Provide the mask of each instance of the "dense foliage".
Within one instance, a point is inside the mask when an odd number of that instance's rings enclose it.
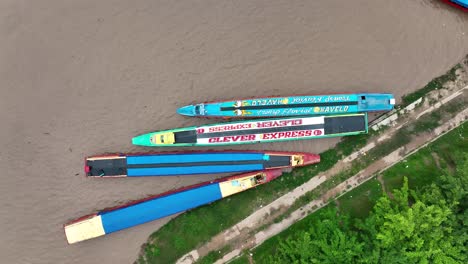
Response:
[[[455,172],[449,172],[438,178],[436,182],[415,190],[409,190],[406,177],[402,188],[379,198],[368,217],[361,219],[352,219],[346,214],[341,213],[335,208],[328,208],[319,213],[310,226],[309,230],[298,232],[284,241],[280,242],[275,254],[268,259],[268,263],[466,263],[467,259],[466,255],[468,215],[466,211],[468,200],[467,196],[468,188],[468,155],[465,154],[463,166],[458,166]]]

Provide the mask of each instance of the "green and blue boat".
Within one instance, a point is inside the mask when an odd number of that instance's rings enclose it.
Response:
[[[187,116],[202,117],[244,118],[253,117],[279,117],[309,115],[322,115],[345,114],[367,112],[386,111],[393,110],[395,103],[395,99],[392,94],[382,93],[360,93],[358,94],[313,95],[294,96],[286,97],[277,97],[255,98],[239,100],[215,102],[201,103],[182,107],[177,110],[179,114]]]
[[[367,113],[356,113],[358,114],[315,116],[309,116],[284,118],[262,119],[247,120],[206,125],[197,127],[196,126],[159,131],[141,135],[133,138],[132,141],[133,145],[167,147],[192,146],[213,146],[230,145],[247,144],[309,139],[334,137],[363,134],[368,132],[368,122]]]

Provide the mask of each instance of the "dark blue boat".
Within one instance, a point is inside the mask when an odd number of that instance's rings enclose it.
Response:
[[[203,174],[234,173],[290,167],[302,166],[316,162],[316,155],[307,153],[295,152],[255,151],[194,151],[192,152],[165,152],[141,154],[115,154],[111,155],[87,157],[85,160],[85,172],[88,177],[131,177],[154,176],[170,176]]]

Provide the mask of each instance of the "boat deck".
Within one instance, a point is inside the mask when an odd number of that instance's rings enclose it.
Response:
[[[254,117],[277,117],[313,115],[315,116],[324,115],[355,113],[381,111],[388,111],[394,109],[395,101],[393,94],[381,93],[359,93],[357,94],[310,95],[278,97],[270,97],[241,99],[228,101],[210,102],[188,105],[179,108],[177,112],[182,115],[204,117],[227,117],[231,118]]]
[[[291,166],[291,155],[269,155],[262,153],[253,153],[245,152],[237,153],[224,152],[220,153],[180,154],[132,155],[126,156],[110,156],[106,158],[86,158],[87,176],[94,177],[116,177],[159,176],[186,175],[199,174],[240,172],[260,170],[275,168],[287,167]]]
[[[176,193],[151,199],[145,201],[132,204],[132,205],[101,213],[102,225],[106,235],[110,233],[148,222],[193,208],[218,200],[222,198],[222,194],[218,183],[213,183]]]
[[[174,134],[175,138],[175,142],[180,143],[192,143],[196,142],[197,138],[197,135],[195,130],[187,130],[189,131],[185,131],[175,132]]]
[[[323,102],[309,103],[293,104],[289,104],[267,105],[252,105],[242,106],[234,107],[236,106],[228,107],[220,107],[221,112],[222,111],[245,110],[275,109],[296,108],[315,107],[338,106],[347,106],[358,105],[358,101],[351,101],[347,102]]]
[[[325,117],[324,123],[324,127],[325,135],[345,133],[361,131],[366,131],[366,119],[361,116],[337,116],[333,117]]]
[[[323,130],[322,136],[334,136],[342,134],[357,132],[367,132],[367,119],[365,114],[358,114],[356,115],[332,116],[324,116],[318,123],[301,125],[285,126],[261,128],[257,128],[217,132],[203,133],[197,134],[195,129],[189,131],[175,132],[175,144],[189,143],[194,144],[209,140],[213,138],[234,137],[240,137],[238,136],[248,137],[248,135],[256,135],[282,133],[286,133],[298,131],[306,131]]]
[[[248,129],[233,131],[219,132],[209,133],[205,133],[197,135],[197,138],[206,138],[217,137],[234,136],[247,135],[263,133],[270,133],[290,131],[308,130],[319,129],[323,128],[325,126],[322,124],[315,124],[311,125],[289,126],[283,127],[279,127],[259,129]],[[175,141],[178,143],[180,142]],[[177,131],[176,134],[178,133]]]
[[[279,169],[262,172],[252,172],[223,178],[201,183],[160,194],[152,196],[125,204],[117,207],[104,210],[97,213],[79,218],[64,225],[65,233],[68,243],[71,244],[109,234],[124,229],[165,217],[204,205],[268,182],[280,176],[282,171]],[[101,160],[105,157],[99,157],[95,159]]]

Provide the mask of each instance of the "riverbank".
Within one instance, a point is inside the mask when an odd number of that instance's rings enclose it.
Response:
[[[194,254],[193,250],[188,258],[197,259],[201,256],[208,254],[214,249],[219,253],[219,249],[228,252],[230,247],[225,245],[235,245],[237,241],[245,240],[255,230],[263,229],[270,223],[278,222],[294,210],[316,198],[356,173],[361,169],[370,164],[373,160],[368,158],[351,162],[338,162],[364,146],[368,143],[374,141],[379,132],[374,132],[369,135],[345,138],[336,147],[321,154],[323,160],[320,164],[296,170],[284,176],[279,180],[247,193],[236,196],[227,201],[222,201],[187,213],[178,217],[152,235],[139,260],[141,262],[172,262],[182,254],[197,246],[201,245]],[[444,75],[435,79],[413,94],[419,94],[440,89],[442,85],[457,84],[449,90],[461,85],[466,79],[466,74],[461,64],[456,66]],[[414,131],[400,132],[396,137],[402,140],[395,142],[391,140],[372,148],[367,149],[372,152],[367,156],[376,159],[384,156],[393,150],[407,143],[408,137],[407,133],[416,135],[421,132],[419,127]],[[288,198],[283,197],[275,206],[264,206],[291,190],[306,183],[310,184],[307,189],[297,190]],[[254,219],[251,215],[245,224],[238,224],[231,228],[225,229],[244,218],[256,209],[260,211]],[[407,105],[412,103],[411,98],[417,101],[418,97],[411,94],[405,96]],[[328,172],[330,176],[320,175],[320,173],[331,169],[333,173]],[[223,223],[216,224],[218,219],[224,219]],[[426,108],[431,103],[427,99]],[[233,210],[237,214],[231,214]],[[404,133],[406,137],[401,137]],[[210,240],[210,236],[215,236]]]
[[[130,141],[133,136],[156,130],[211,123],[216,121],[182,117],[176,114],[177,107],[196,102],[271,95],[326,93],[392,92],[398,98],[423,86],[435,76],[441,75],[468,53],[468,16],[438,1],[383,1],[361,0],[359,4],[349,1],[332,0],[328,1],[149,1],[101,0],[59,1],[55,0],[29,1],[4,0],[0,2],[0,83],[0,118],[2,122],[0,133],[0,166],[3,170],[0,191],[3,213],[0,217],[0,254],[4,263],[35,263],[100,264],[133,263],[149,235],[170,221],[171,217],[155,221],[104,237],[73,245],[67,245],[62,225],[77,217],[159,193],[213,179],[211,176],[97,180],[84,178],[83,157],[105,153],[160,151],[133,146]],[[322,152],[337,143],[336,139],[235,147],[236,150],[270,150]]]
[[[307,232],[314,223],[325,220],[320,214],[321,211],[334,207],[337,208],[340,214],[352,216],[350,221],[355,222],[359,219],[363,220],[367,217],[374,206],[377,200],[385,194],[391,197],[393,196],[393,190],[400,189],[403,185],[403,178],[407,177],[410,190],[416,191],[430,185],[443,177],[454,177],[456,172],[465,167],[467,162],[466,149],[468,149],[468,123],[465,122],[426,146],[413,153],[401,161],[384,171],[376,174],[369,180],[358,187],[335,199],[322,209],[307,216],[279,234],[267,240],[263,244],[232,262],[233,263],[255,263],[268,263],[272,256],[276,254],[280,243],[297,236],[296,234],[303,232]]]
[[[425,146],[427,141],[433,140],[444,134],[468,119],[468,109],[466,108],[461,112],[457,113],[454,117],[446,121],[442,125],[433,128],[433,131],[425,133],[411,140],[406,144],[390,153],[381,159],[375,160],[372,164],[336,186],[322,194],[317,198],[304,205],[287,215],[280,221],[252,235],[252,240],[243,244],[228,254],[224,256],[222,261],[216,263],[222,263],[240,254],[244,250],[260,245],[267,240],[281,232],[296,222],[301,220],[309,214],[327,205],[336,198],[339,197],[371,179],[377,173],[384,171],[397,162],[403,159],[422,146]]]

